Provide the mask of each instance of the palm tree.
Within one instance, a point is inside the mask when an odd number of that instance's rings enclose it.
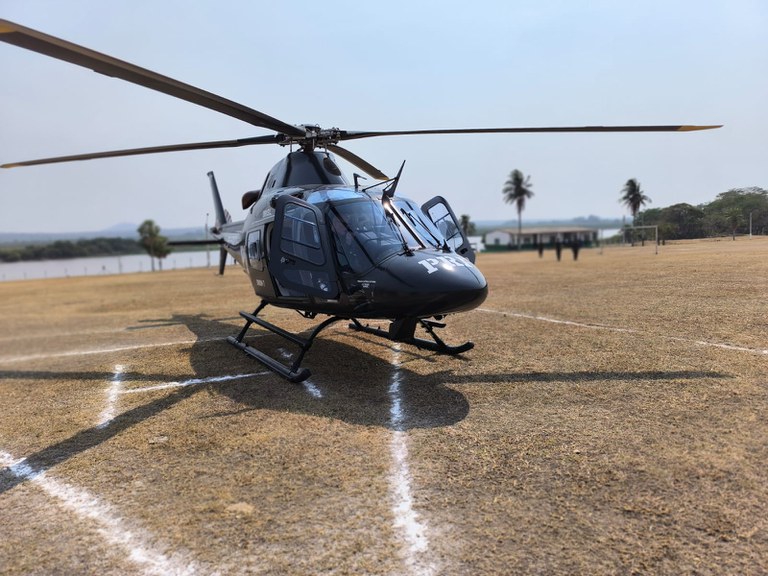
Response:
[[[651,199],[642,192],[640,184],[636,179],[632,178],[626,182],[622,190],[623,193],[620,201],[629,208],[633,218],[633,226],[642,206],[651,202]],[[633,234],[632,245],[634,245],[634,236]]]
[[[155,269],[155,258],[161,259],[166,257],[171,252],[167,245],[167,237],[160,235],[160,227],[152,220],[145,220],[137,230],[140,236],[140,244],[147,252],[151,260],[151,268],[154,273]],[[160,261],[160,268],[162,271],[162,264]]]
[[[463,213],[460,217],[460,225],[463,232],[465,236],[475,235],[476,228],[475,224],[471,221],[470,216]]]
[[[518,222],[517,247],[520,248],[521,228],[522,228],[521,219],[522,211],[524,210],[526,199],[531,198],[534,194],[531,189],[532,185],[529,176],[524,176],[520,170],[515,169],[511,172],[508,180],[506,181],[502,191],[506,203],[515,205],[518,216]]]
[[[726,224],[728,225],[731,231],[732,237],[735,242],[735,238],[737,230],[744,220],[740,209],[736,207],[732,207],[725,212],[724,216]]]
[[[158,260],[159,270],[162,271],[163,269],[163,261],[172,251],[171,247],[167,245],[168,238],[164,236],[160,235],[154,239],[153,250],[154,255]]]

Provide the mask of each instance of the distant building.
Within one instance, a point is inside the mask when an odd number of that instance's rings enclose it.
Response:
[[[477,253],[485,251],[485,246],[482,236],[468,236],[467,239],[471,246],[473,250]]]
[[[578,240],[582,246],[590,246],[597,243],[599,231],[593,228],[573,226],[545,226],[543,227],[523,227],[521,231],[520,244],[521,249],[534,249],[540,244],[547,246],[554,246],[559,239],[563,244],[569,244]],[[518,230],[509,228],[496,230],[485,234],[485,246],[490,249],[513,248],[517,246]]]

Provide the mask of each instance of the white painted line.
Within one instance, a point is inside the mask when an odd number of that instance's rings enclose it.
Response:
[[[308,378],[301,383],[304,388],[313,398],[317,399],[321,399],[323,396],[322,391],[312,382]]]
[[[151,348],[173,346],[185,344],[192,344],[223,340],[227,338],[216,337],[218,338],[180,340],[158,343],[131,345],[108,348],[102,348],[86,350],[78,350],[65,352],[9,357],[0,357],[0,364],[21,362],[34,360],[58,358],[105,354]]]
[[[84,336],[98,334],[109,334],[126,333],[126,328],[120,328],[118,329],[101,329],[74,331],[58,332],[46,331],[44,335],[48,339],[52,339],[67,338],[75,336]],[[39,340],[40,335],[36,334],[23,333],[17,335],[0,337],[0,342],[5,341],[17,341],[21,339],[28,340]]]
[[[407,434],[404,428],[405,415],[403,410],[401,384],[402,376],[399,344],[394,346],[393,371],[388,392],[391,400],[390,413],[391,425],[393,429],[390,445],[393,464],[390,476],[390,486],[392,502],[393,524],[396,532],[402,534],[405,542],[403,552],[406,565],[410,573],[428,576],[436,573],[435,565],[423,558],[429,547],[426,525],[421,521],[413,507],[411,476],[408,463],[408,453]]]
[[[484,308],[478,308],[477,311],[481,312],[513,317],[528,319],[572,326],[629,333],[640,333],[636,330],[632,329],[608,326],[609,325],[582,323],[574,321],[556,319],[543,316],[516,312],[502,311]]]
[[[122,385],[122,377],[124,370],[124,366],[119,364],[114,367],[113,377],[110,385],[107,391],[107,404],[99,419],[97,427],[102,428],[106,427],[111,420],[115,417],[117,401]]]
[[[671,336],[666,336],[664,337],[670,340],[691,343],[701,346],[712,347],[735,351],[752,353],[755,354],[768,355],[768,349],[757,349],[733,345],[704,341],[694,340]]]
[[[221,341],[226,341],[227,337],[215,337],[208,338],[177,340],[158,343],[139,344],[108,348],[102,348],[83,350],[77,350],[64,352],[21,356],[12,356],[0,357],[0,364],[21,362],[34,360],[105,354],[151,348],[174,346],[186,344],[193,344]],[[262,337],[262,335],[254,335],[249,338],[257,338]]]
[[[594,323],[585,323],[573,321],[556,319],[543,316],[507,311],[502,311],[484,308],[478,308],[477,312],[490,313],[505,316],[520,318],[572,326],[592,329],[634,334],[640,334],[652,336],[656,336],[670,340],[693,344],[700,346],[719,348],[722,349],[764,355],[768,355],[768,349],[752,348],[727,344],[691,339],[660,334],[653,334],[635,329],[618,327]]]
[[[388,391],[391,403],[390,408],[390,418],[392,428],[396,431],[403,431],[405,417],[402,405],[402,397],[401,384],[402,378],[401,363],[401,351],[399,343],[393,346],[393,357],[392,362],[393,370]]]
[[[321,399],[323,396],[321,389],[309,379],[307,379],[300,383],[306,391],[315,399]],[[278,351],[281,355],[283,359],[289,359],[294,356],[284,348],[279,348]]]
[[[273,374],[269,370],[256,373],[218,376],[203,378],[198,378],[181,381],[177,381],[139,388],[123,389],[117,392],[117,394],[129,394],[149,392],[209,383],[221,382],[252,377]]]
[[[0,451],[0,464],[13,475],[21,480],[32,482],[51,497],[59,501],[62,507],[72,512],[82,519],[94,522],[100,535],[111,545],[123,549],[129,561],[140,567],[143,573],[155,575],[191,575],[198,571],[196,565],[183,559],[177,552],[171,557],[151,548],[149,543],[155,541],[154,537],[134,525],[129,525],[120,518],[112,507],[85,490],[58,481],[49,477],[45,471],[37,470],[26,463],[24,459],[16,459],[10,454]]]

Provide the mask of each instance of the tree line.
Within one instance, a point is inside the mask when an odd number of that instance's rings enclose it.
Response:
[[[663,208],[646,209],[638,212],[634,219],[636,225],[657,225],[660,239],[668,240],[726,236],[731,236],[734,240],[737,235],[768,235],[768,191],[758,187],[732,189],[721,193],[711,202],[695,206],[684,203],[677,204]]]
[[[137,230],[140,239],[102,237],[93,239],[81,239],[76,241],[60,240],[47,244],[35,244],[16,247],[12,246],[0,248],[0,262],[8,263],[22,261],[26,261],[114,256],[146,253],[150,256],[153,272],[156,258],[162,271],[162,259],[169,255],[171,251],[166,237],[160,234],[160,227],[152,220],[145,220]]]
[[[0,248],[0,261],[5,262],[58,259],[64,259],[99,256],[115,256],[142,253],[142,248],[136,240],[123,238],[95,238],[73,241],[59,240],[49,244],[39,244],[16,247],[8,247]]]
[[[734,240],[737,235],[768,235],[768,191],[759,187],[735,188],[719,194],[714,201],[696,206],[685,203],[676,204],[668,207],[642,210],[643,206],[651,202],[651,198],[644,193],[638,181],[634,178],[627,180],[621,191],[619,201],[628,208],[632,216],[634,226],[658,226],[659,240],[690,239],[730,235]],[[532,185],[529,176],[524,175],[520,170],[515,169],[510,174],[502,189],[504,201],[515,206],[518,218],[518,243],[522,226],[522,214],[527,200],[533,197]]]

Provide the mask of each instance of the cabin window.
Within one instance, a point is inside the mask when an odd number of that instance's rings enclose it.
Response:
[[[262,258],[263,260],[263,246],[261,238],[261,229],[248,233],[247,249],[250,268],[259,270],[263,270]]]
[[[285,208],[280,248],[282,252],[307,262],[320,266],[325,263],[325,257],[322,249],[317,219],[315,214],[309,209],[298,204],[288,203]]]

